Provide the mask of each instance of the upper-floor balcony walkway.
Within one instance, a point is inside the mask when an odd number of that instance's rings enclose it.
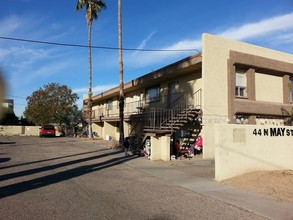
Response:
[[[178,111],[178,107],[183,108],[200,108],[202,105],[202,90],[200,89],[190,95],[191,94],[186,93],[178,93],[171,95],[173,96],[168,95],[164,96],[162,95],[152,100],[141,100],[128,102],[126,101],[124,105],[124,120],[129,121],[133,118],[140,117],[142,113],[148,113],[148,118],[151,119],[157,118],[164,115],[168,115],[169,118],[173,114],[174,116],[174,111]],[[106,121],[110,122],[119,121],[119,106],[118,102],[108,102],[99,107],[93,107],[93,111],[92,118],[94,122],[101,122]],[[116,103],[118,104],[111,104]]]

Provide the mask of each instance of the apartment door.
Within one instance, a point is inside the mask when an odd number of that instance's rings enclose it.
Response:
[[[132,99],[131,106],[131,113],[138,112],[140,107],[141,107],[141,97],[139,93],[135,95],[134,95]]]
[[[169,108],[173,108],[175,106],[175,102],[177,97],[176,88],[177,82],[172,82],[168,84],[168,106]]]

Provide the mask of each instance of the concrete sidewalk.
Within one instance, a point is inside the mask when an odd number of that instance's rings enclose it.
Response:
[[[282,202],[271,196],[246,191],[214,181],[214,160],[206,160],[199,158],[172,161],[168,162],[157,162],[151,161],[145,158],[140,157],[126,162],[129,166],[140,170],[151,175],[177,185],[188,189],[194,192],[220,200],[232,205],[246,210],[269,219],[277,220],[293,220],[293,203]]]

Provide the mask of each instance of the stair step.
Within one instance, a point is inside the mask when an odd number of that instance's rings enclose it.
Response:
[[[171,128],[175,129],[178,129],[182,127],[184,125],[163,125],[160,127],[164,128],[173,129]]]
[[[171,126],[161,126],[161,129],[163,129],[171,131],[171,129],[172,131]],[[174,126],[172,127],[174,131],[175,130],[181,129],[179,128],[183,126]]]
[[[187,123],[189,120],[186,118],[182,119],[174,119],[166,121],[165,123]]]
[[[194,117],[198,115],[199,114],[195,114],[187,113],[189,114],[182,113],[180,113],[175,116],[173,117],[183,117],[190,116]]]

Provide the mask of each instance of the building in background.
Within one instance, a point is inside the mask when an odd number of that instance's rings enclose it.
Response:
[[[7,110],[11,112],[14,112],[14,100],[12,99],[4,99],[2,105],[2,106],[4,109],[4,111]]]

